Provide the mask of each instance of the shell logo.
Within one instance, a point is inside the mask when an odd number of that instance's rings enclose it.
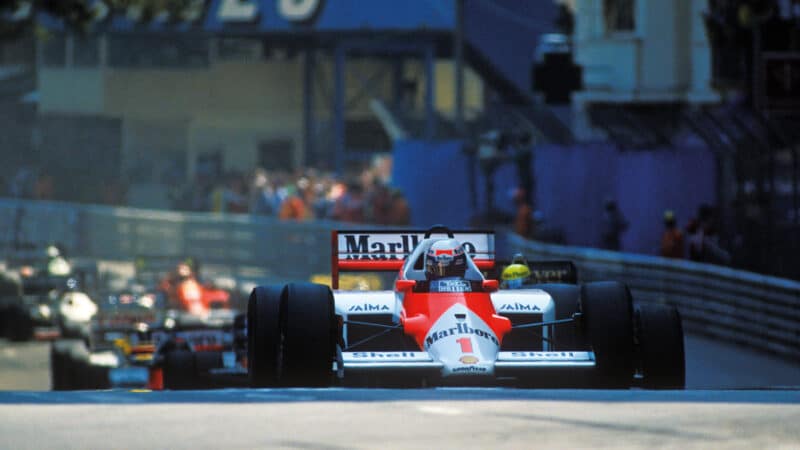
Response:
[[[465,355],[460,358],[459,361],[464,364],[474,364],[478,363],[479,359],[477,357],[469,355]]]

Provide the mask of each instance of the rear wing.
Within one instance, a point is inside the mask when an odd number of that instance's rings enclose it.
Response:
[[[332,288],[338,290],[339,272],[353,272],[357,271],[370,272],[399,271],[403,266],[406,257],[426,238],[443,238],[452,237],[460,242],[475,264],[481,271],[488,271],[494,267],[495,249],[494,231],[451,231],[444,227],[434,227],[427,231],[405,230],[342,230],[332,231]]]
[[[572,261],[564,260],[547,260],[543,261],[526,261],[531,273],[530,278],[526,281],[525,285],[532,285],[548,283],[578,284],[578,274],[576,266]],[[503,270],[513,262],[509,261],[497,261],[494,271],[488,274],[489,277],[500,280]]]

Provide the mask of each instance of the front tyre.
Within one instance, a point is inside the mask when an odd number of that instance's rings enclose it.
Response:
[[[282,299],[280,320],[281,338],[278,373],[282,384],[293,386],[325,386],[331,384],[333,373],[332,368],[336,353],[337,333],[333,295],[327,286],[309,283],[295,283],[287,285]]]
[[[164,388],[171,390],[186,390],[196,388],[196,380],[197,372],[195,366],[195,356],[191,351],[182,349],[175,349],[165,353],[164,357],[163,374]]]
[[[634,344],[631,296],[626,286],[617,282],[596,282],[583,284],[581,302],[585,334],[594,352],[597,366],[597,387],[617,389],[630,387],[633,379],[634,365]]]
[[[247,318],[247,349],[248,373],[251,386],[256,387],[266,387],[275,385],[278,380],[277,373],[279,349],[281,337],[280,320],[281,302],[284,286],[258,286],[251,292],[248,303]]]

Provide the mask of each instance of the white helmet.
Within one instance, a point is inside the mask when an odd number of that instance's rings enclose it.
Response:
[[[429,280],[450,277],[464,277],[467,266],[466,255],[460,243],[454,239],[444,239],[433,243],[426,253],[425,258],[425,266],[426,276]]]

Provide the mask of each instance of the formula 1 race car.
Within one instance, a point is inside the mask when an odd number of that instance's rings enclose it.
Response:
[[[82,320],[61,321],[72,326],[62,326],[62,330],[77,330],[63,335],[51,347],[51,377],[54,390],[62,390],[125,387],[159,389],[183,389],[216,387],[227,378],[246,379],[244,324],[244,316],[229,307],[230,293],[210,285],[202,285],[186,263],[180,263],[156,286],[148,290],[142,285],[143,279],[137,276],[125,290],[96,296],[96,303],[90,299],[71,298],[62,302],[59,310],[69,314],[62,315]],[[153,274],[150,281],[156,281],[158,274]]]
[[[494,235],[490,232],[454,232],[437,225],[425,232],[390,231],[333,231],[332,290],[326,286],[308,283],[255,287],[249,299],[247,323],[249,378],[252,386],[325,386],[334,383],[375,386],[506,385],[529,387],[579,386],[609,388],[684,388],[683,332],[676,309],[646,304],[634,309],[629,290],[621,283],[545,284],[527,289],[501,291],[497,280],[486,279],[481,271],[491,271],[494,265]],[[338,276],[341,271],[398,271],[393,291],[338,291]]]
[[[53,390],[97,389],[116,388],[183,389],[217,387],[230,384],[246,376],[245,359],[244,315],[225,309],[214,310],[201,318],[183,311],[165,309],[157,303],[157,296],[151,293],[119,293],[105,296],[97,305],[85,332],[52,342],[50,359]]]

